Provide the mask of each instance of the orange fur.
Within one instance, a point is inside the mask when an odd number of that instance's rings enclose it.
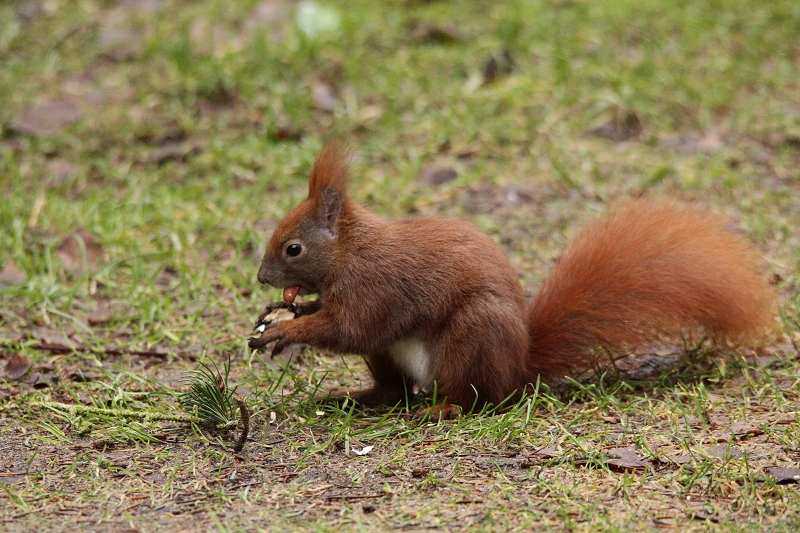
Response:
[[[325,187],[332,187],[342,198],[346,198],[349,175],[349,169],[348,165],[349,153],[345,145],[337,141],[333,141],[326,144],[316,159],[312,168],[309,179],[309,199],[315,199],[320,197]]]
[[[757,272],[754,254],[746,244],[732,234],[722,231],[720,221],[710,215],[666,203],[636,201],[589,226],[572,244],[550,273],[529,311],[530,337],[530,377],[564,377],[592,362],[591,348],[599,348],[615,354],[623,353],[662,334],[676,334],[687,328],[700,328],[716,340],[747,341],[761,338],[770,326],[773,292]]]

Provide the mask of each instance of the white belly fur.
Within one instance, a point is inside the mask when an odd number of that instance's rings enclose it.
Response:
[[[397,342],[390,347],[389,352],[392,359],[397,365],[421,387],[430,387],[433,382],[433,378],[430,368],[430,355],[422,341],[411,339],[406,339]]]

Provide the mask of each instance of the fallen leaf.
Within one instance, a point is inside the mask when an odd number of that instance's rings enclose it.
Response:
[[[111,321],[113,317],[113,310],[109,307],[102,306],[92,311],[86,316],[87,322],[91,325],[98,325],[107,323]]]
[[[693,155],[699,153],[711,154],[719,151],[725,147],[724,141],[717,132],[711,131],[705,133],[695,132],[677,135],[673,134],[665,135],[660,138],[660,142],[670,148],[681,152],[687,155]],[[765,153],[767,158],[766,162],[772,162],[768,152],[764,152],[759,156],[754,156],[755,161],[764,163]]]
[[[0,288],[23,284],[27,279],[24,273],[20,271],[13,261],[9,261],[0,272]]]
[[[758,428],[753,427],[751,423],[741,421],[732,424],[728,427],[729,432],[739,437],[749,437],[756,436],[764,434],[764,431]]]
[[[48,136],[60,133],[68,126],[78,120],[83,114],[81,107],[73,99],[63,98],[46,102],[26,109],[18,119],[10,123],[8,127],[12,131],[19,134],[31,136]]]
[[[499,78],[511,74],[514,67],[514,62],[508,49],[503,49],[501,53],[497,56],[494,55],[489,58],[485,64],[483,70],[483,84],[491,84]]]
[[[13,381],[17,380],[24,376],[28,372],[31,367],[31,361],[24,355],[17,353],[11,357],[6,364],[5,369],[5,375],[8,380]]]
[[[72,341],[62,332],[43,327],[34,329],[32,336],[42,342],[43,344],[56,349],[70,350],[75,348],[75,343]]]
[[[160,472],[152,472],[141,477],[143,479],[151,483],[158,484],[163,484],[167,479],[165,475]]]
[[[17,6],[17,15],[21,21],[26,24],[30,24],[37,18],[44,13],[44,2],[33,0],[29,0],[24,2],[23,2]]]
[[[80,368],[73,365],[63,367],[60,374],[74,382],[89,382],[101,379],[101,374]],[[92,403],[91,400],[83,401],[87,399],[81,396],[80,401],[88,405]]]
[[[134,29],[130,24],[127,17],[123,16],[117,16],[115,17],[107,17],[107,21],[101,26],[97,40],[97,47],[104,56],[114,61],[128,61],[138,58],[142,53],[144,49],[143,33]]]
[[[114,449],[116,447],[116,443],[112,440],[107,438],[101,438],[92,442],[91,446],[93,449],[100,450]]]
[[[591,131],[592,134],[617,142],[632,140],[639,138],[643,131],[643,125],[638,115],[634,111],[629,111],[622,113],[618,109],[614,109],[610,118],[607,122]]]
[[[718,133],[713,131],[708,131],[698,142],[698,146],[704,153],[712,153],[717,152],[724,147],[724,143]]]
[[[51,387],[53,384],[55,379],[53,373],[45,374],[38,371],[35,371],[29,375],[24,379],[25,383],[29,384],[35,389],[41,389]]]
[[[684,454],[680,455],[668,455],[667,458],[671,461],[675,463],[680,465],[688,463],[692,460],[691,456]]]
[[[457,177],[457,172],[452,167],[442,167],[434,165],[430,165],[422,170],[416,179],[416,182],[421,185],[438,186],[453,180]]]
[[[297,141],[301,140],[304,134],[302,130],[289,127],[278,127],[270,136],[275,140],[280,141]]]
[[[29,465],[25,464],[15,464],[11,463],[4,465],[0,465],[0,485],[11,485],[25,481],[29,470]]]
[[[64,239],[55,254],[61,259],[65,271],[70,274],[76,276],[80,276],[97,271],[99,262],[103,259],[104,251],[93,235],[83,228],[79,228]]]
[[[148,155],[148,162],[159,165],[171,160],[186,160],[188,156],[193,155],[201,151],[200,147],[196,146],[192,146],[184,143],[168,143]]]
[[[78,174],[79,167],[73,163],[63,159],[58,158],[48,161],[46,167],[47,173],[50,178],[50,186],[59,186],[64,184],[68,180]]]
[[[246,19],[244,27],[247,32],[251,33],[258,28],[265,28],[269,29],[272,39],[277,42],[282,41],[286,33],[285,29],[287,24],[290,20],[288,6],[285,0],[264,0],[257,5]]]
[[[777,484],[785,484],[800,483],[800,468],[769,467],[764,470],[769,475],[775,477]]]
[[[534,452],[534,455],[543,457],[552,458],[558,457],[563,454],[557,450],[553,448],[544,447],[539,449]]]
[[[450,44],[455,43],[461,40],[459,35],[454,28],[447,26],[442,26],[427,22],[417,22],[412,28],[411,36],[413,40],[419,43],[432,44]]]
[[[647,468],[648,464],[641,459],[636,453],[634,448],[630,447],[625,447],[621,448],[613,448],[606,450],[607,455],[618,457],[615,459],[608,459],[607,464],[613,468],[627,470],[631,469],[640,470]]]
[[[724,459],[740,459],[743,455],[742,451],[736,447],[730,446],[726,444],[721,444],[708,449],[707,450],[710,454],[716,457]]]
[[[694,520],[707,521],[714,523],[718,523],[719,520],[716,513],[710,512],[706,509],[697,509],[689,513],[689,517]]]

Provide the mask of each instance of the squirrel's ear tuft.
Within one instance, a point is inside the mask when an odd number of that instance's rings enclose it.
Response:
[[[346,197],[349,174],[348,160],[349,156],[348,151],[342,142],[335,140],[327,143],[317,157],[311,171],[309,182],[309,198],[318,204],[324,200],[323,196],[326,189],[333,189],[342,200]]]

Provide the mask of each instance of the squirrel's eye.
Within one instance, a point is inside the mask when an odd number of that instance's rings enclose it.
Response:
[[[286,255],[290,257],[295,257],[299,255],[302,251],[302,246],[299,244],[294,243],[287,246],[286,251]]]

